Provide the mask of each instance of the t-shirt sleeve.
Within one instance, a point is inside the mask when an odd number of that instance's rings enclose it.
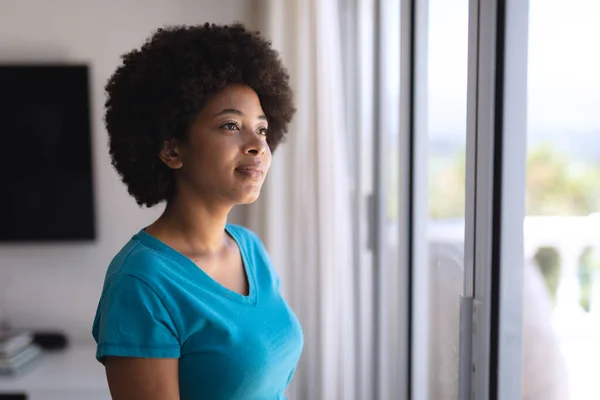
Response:
[[[148,284],[136,277],[124,274],[115,274],[107,281],[100,300],[93,328],[93,335],[97,343],[97,358],[100,362],[104,362],[104,356],[140,357],[147,358],[180,358],[180,345],[175,325],[163,302],[158,295]]]

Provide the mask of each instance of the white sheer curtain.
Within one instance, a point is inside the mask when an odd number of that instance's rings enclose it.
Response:
[[[266,0],[259,2],[260,30],[280,52],[290,73],[295,94],[297,111],[286,142],[276,152],[271,171],[259,200],[243,210],[246,224],[263,238],[282,280],[283,293],[301,321],[305,337],[305,349],[288,394],[290,400],[355,399],[354,297],[354,272],[352,250],[352,219],[350,201],[351,171],[347,152],[342,77],[338,6],[337,0]]]

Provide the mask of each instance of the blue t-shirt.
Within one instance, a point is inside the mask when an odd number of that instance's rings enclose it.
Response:
[[[280,294],[278,277],[260,240],[254,233],[240,226],[227,225],[226,232],[238,243],[249,284],[249,295],[245,296],[230,290],[215,281],[187,257],[142,230],[132,238],[113,260],[108,269],[93,328],[93,335],[97,343],[97,359],[102,362],[105,356],[116,356],[162,358],[179,358],[179,376],[180,396],[181,400],[202,399],[250,400],[285,399],[284,391],[291,379],[302,350],[303,336],[299,322]]]

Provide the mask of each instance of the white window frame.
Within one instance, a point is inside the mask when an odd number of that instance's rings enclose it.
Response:
[[[357,253],[357,342],[360,369],[357,373],[357,391],[359,398],[385,399],[389,398],[428,399],[429,322],[427,313],[429,292],[428,260],[427,227],[428,220],[427,157],[427,96],[428,0],[350,0],[354,15],[347,16],[356,29],[350,31],[358,45],[351,53],[356,64],[351,75],[357,78],[352,90],[357,102],[352,102],[361,112],[352,116],[357,134],[353,153],[357,161],[355,197]],[[470,0],[469,21],[469,57],[467,123],[467,174],[465,250],[465,282],[461,305],[459,399],[517,399],[521,397],[521,337],[526,125],[528,0]],[[400,256],[398,265],[390,266],[385,257],[386,222],[385,160],[382,156],[389,144],[380,129],[388,123],[398,130],[400,151],[399,180],[400,196],[397,244]],[[380,88],[399,80],[399,101],[391,103]],[[399,35],[399,60],[386,54],[386,46],[395,43],[388,35]]]
[[[509,400],[521,398],[523,263],[523,224],[525,212],[525,187],[527,74],[528,0],[470,0],[467,135],[467,197],[465,247],[465,280],[463,298],[463,315],[472,310],[472,321],[465,317],[461,321],[470,326],[461,328],[460,399],[496,399]]]

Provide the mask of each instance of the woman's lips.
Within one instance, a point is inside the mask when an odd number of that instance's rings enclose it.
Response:
[[[262,177],[263,173],[261,169],[254,168],[250,167],[237,167],[235,171],[240,174],[248,178],[255,180],[260,180]]]

